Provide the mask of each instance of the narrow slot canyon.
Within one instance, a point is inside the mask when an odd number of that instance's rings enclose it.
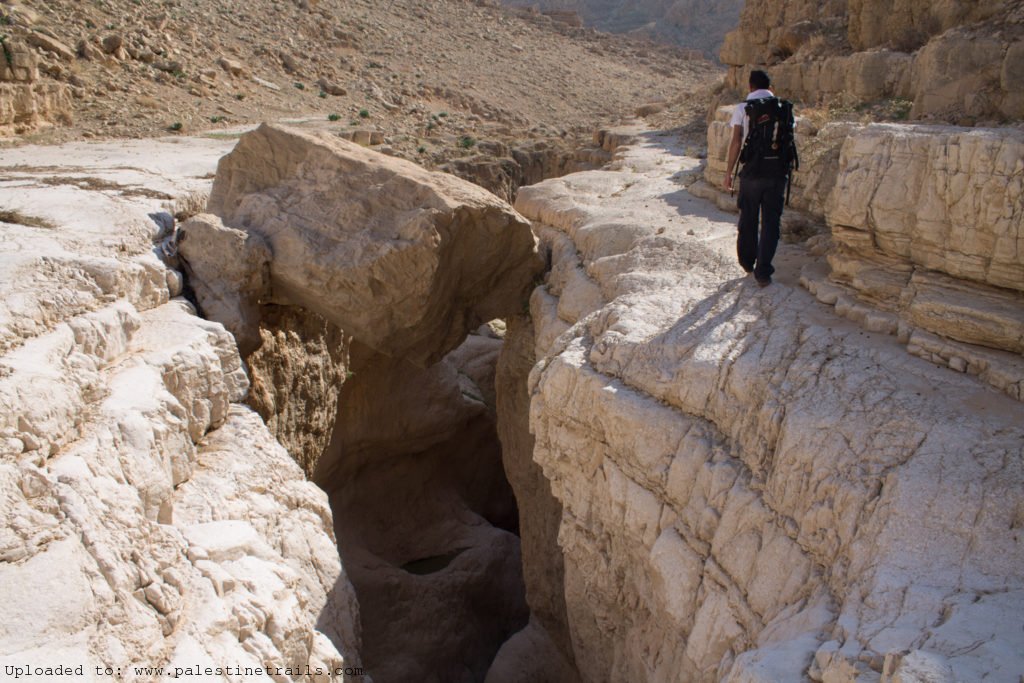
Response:
[[[247,359],[257,390],[248,399],[330,498],[339,555],[354,594],[345,598],[358,604],[360,631],[357,661],[377,681],[454,681],[575,680],[575,673],[562,654],[570,649],[563,632],[560,651],[548,637],[566,629],[557,531],[561,510],[538,466],[532,462],[528,418],[527,374],[532,366],[532,331],[525,316],[512,316],[508,332],[500,319],[481,326],[437,363],[426,368],[384,356],[348,338],[330,324],[300,308],[263,306],[261,329],[263,344]],[[331,620],[349,616],[325,611],[318,626],[343,649],[353,638]],[[523,519],[528,545],[521,549],[520,517],[510,478],[533,512]],[[335,406],[333,424],[326,428],[323,405]],[[533,603],[532,615],[526,601],[527,582]]]
[[[199,308],[223,322],[240,341],[253,386],[247,401],[316,484],[328,494],[343,573],[317,624],[353,666],[361,667],[378,683],[421,681],[510,683],[517,680],[575,681],[570,661],[557,534],[560,510],[530,452],[527,375],[532,364],[532,334],[522,314],[545,266],[529,224],[498,199],[463,180],[430,172],[350,147],[266,126],[242,140],[220,166],[208,214],[195,217],[180,228],[182,253]],[[227,267],[204,260],[212,240],[235,239],[241,265],[234,284],[224,285]],[[338,254],[323,255],[318,232],[340,231]],[[531,508],[523,547],[517,492]],[[323,194],[327,177],[346,178],[345,186]],[[567,170],[566,157],[549,163],[553,173]],[[263,168],[271,146],[274,169]]]
[[[338,417],[330,444],[316,467],[315,481],[329,493],[340,555],[359,602],[362,631],[361,661],[376,681],[482,681],[500,645],[526,624],[528,617],[523,585],[515,499],[503,471],[496,427],[493,374],[501,341],[497,337],[474,334],[437,364],[424,369],[354,346],[351,375],[339,390]]]

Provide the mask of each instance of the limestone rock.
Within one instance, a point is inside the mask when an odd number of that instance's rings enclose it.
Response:
[[[259,413],[272,433],[311,478],[322,454],[328,445],[337,417],[339,391],[349,372],[349,339],[343,332],[320,317],[295,307],[266,304],[259,308],[259,348],[246,357],[253,385],[245,402]]]
[[[1020,8],[1008,0],[987,0],[967,5],[954,2],[933,3],[922,0],[851,0],[850,4],[832,2],[796,3],[774,0],[745,6],[738,29],[727,35],[720,56],[731,68],[726,82],[738,91],[744,90],[749,69],[769,65],[776,91],[805,102],[836,101],[847,104],[893,98],[914,101],[911,118],[937,118],[953,122],[983,120],[995,117],[1017,118],[1022,105],[1020,95],[1001,78],[1001,69],[1016,63],[1016,47],[1024,37],[1014,16]]]
[[[315,311],[361,342],[384,353],[423,363],[433,362],[460,343],[468,330],[521,306],[524,291],[541,266],[527,221],[483,190],[448,175],[431,173],[402,160],[380,155],[341,140],[315,137],[276,126],[265,125],[241,138],[236,148],[220,162],[209,204],[210,211],[219,215],[226,225],[262,235],[274,254],[269,268],[275,299]]]
[[[382,132],[374,130],[364,129],[353,129],[341,132],[337,135],[343,139],[348,140],[362,146],[375,146],[384,143],[384,136]]]
[[[934,35],[958,25],[975,23],[988,19],[1008,5],[1004,0],[981,0],[964,5],[956,2],[930,2],[922,0],[851,0],[849,4],[849,39],[852,46],[860,50],[895,41],[905,41],[909,38],[921,44]]]
[[[108,54],[114,54],[121,50],[124,44],[124,36],[118,33],[113,33],[105,36],[101,41],[102,49]]]
[[[221,322],[234,336],[244,357],[260,346],[259,319],[259,302],[270,294],[270,251],[260,235],[224,227],[215,215],[201,214],[191,218],[180,227],[176,237],[178,252],[183,262],[189,284],[195,292],[204,317]]]
[[[1017,267],[1021,225],[1019,206],[1023,190],[1018,180],[1023,138],[1013,129],[971,129],[892,124],[829,123],[820,130],[809,131],[798,120],[797,139],[802,164],[793,181],[792,207],[807,211],[814,221],[827,221],[832,235],[827,247],[828,272],[806,267],[800,280],[823,302],[872,331],[897,335],[903,343],[937,334],[937,342],[908,344],[912,353],[981,377],[1013,397],[1021,397],[1024,379],[1017,356],[1021,351],[1024,272]],[[721,191],[727,151],[729,107],[721,107],[708,129],[709,155],[704,184],[691,186],[691,191],[729,208],[733,200]],[[793,211],[787,210],[782,229],[794,220]]]
[[[1015,533],[1024,476],[1020,404],[968,375],[918,361],[888,337],[867,335],[792,285],[795,274],[780,266],[774,286],[763,290],[743,279],[735,263],[733,218],[695,200],[680,198],[660,142],[621,150],[619,171],[572,175],[520,190],[517,208],[548,228],[540,231],[552,257],[552,273],[579,272],[601,292],[600,307],[575,320],[561,310],[555,278],[535,292],[531,306],[538,362],[531,373],[529,416],[536,460],[562,507],[558,541],[564,560],[564,595],[573,654],[583,680],[819,680],[849,682],[899,673],[910,680],[937,675],[953,680],[1014,679],[1021,650],[1024,549]],[[995,158],[979,140],[973,156],[985,167]],[[801,256],[800,248],[782,246],[777,266]],[[903,193],[909,212],[921,201]]]
[[[827,208],[828,222],[851,230],[837,233],[837,241],[863,253],[858,236],[863,235],[881,253],[959,278],[1024,292],[1024,265],[1018,257],[1024,241],[1024,223],[1021,219],[1021,203],[1024,192],[1021,170],[1024,156],[1024,134],[1013,130],[937,128],[877,124],[864,128],[844,141],[838,178]]]
[[[65,61],[73,61],[75,57],[75,53],[68,46],[56,39],[43,33],[35,32],[29,32],[26,39],[29,44],[40,48],[55,55]]]
[[[641,118],[653,115],[659,113],[665,109],[665,103],[661,102],[653,102],[651,103],[647,103],[640,106],[636,109],[636,116]]]
[[[225,57],[221,57],[218,62],[222,69],[229,73],[231,76],[236,77],[244,76],[246,72],[245,66],[241,62]]]
[[[347,94],[347,89],[336,83],[326,78],[322,78],[318,80],[317,84],[321,91],[333,96],[343,96]]]
[[[49,221],[46,227],[0,222],[0,283],[5,288],[0,334],[0,597],[11,611],[0,627],[0,663],[4,666],[110,668],[128,673],[139,667],[189,668],[227,666],[318,668],[323,681],[338,667],[359,665],[358,607],[333,545],[331,512],[324,493],[312,485],[254,412],[240,404],[250,386],[234,339],[220,324],[202,319],[185,299],[170,299],[175,274],[154,257],[154,241],[167,238],[169,225],[156,226],[150,216],[161,209],[155,194],[195,192],[226,146],[222,142],[185,140],[173,148],[154,141],[9,149],[2,163],[20,168],[18,181],[0,183],[0,204]],[[76,184],[82,172],[136,192],[85,189]],[[53,169],[72,162],[76,169],[68,178]]]
[[[30,83],[38,79],[38,60],[35,55],[22,44],[5,41],[3,50],[5,59],[0,60],[0,82],[11,82]]]
[[[534,440],[529,427],[529,409],[528,374],[536,362],[534,332],[527,315],[511,317],[497,367],[497,423],[505,472],[516,495],[526,597],[531,613],[531,622],[524,633],[517,634],[501,649],[488,675],[488,681],[516,680],[515,671],[542,680],[544,675],[552,675],[557,680],[569,681],[573,678],[562,669],[572,662],[572,650],[564,592],[564,560],[558,546],[558,531],[562,514],[562,504],[552,493],[551,485],[538,464],[533,461]],[[529,642],[530,654],[520,651]]]
[[[71,110],[70,90],[65,84],[49,82],[39,82],[39,63],[35,54],[23,43],[5,40],[2,46],[3,57],[0,61],[0,135],[8,132],[25,133],[43,125],[61,122],[70,122]],[[29,44],[48,45],[55,50],[63,46],[45,34],[30,33]]]
[[[527,624],[527,609],[523,594],[519,539],[508,530],[515,528],[515,502],[502,471],[500,448],[495,437],[493,405],[487,405],[489,391],[472,378],[492,376],[500,340],[472,335],[459,348],[425,370],[354,344],[350,356],[351,373],[341,387],[331,443],[317,464],[314,481],[330,493],[342,560],[359,596],[362,618],[363,660],[378,678],[386,680],[428,680],[433,674],[452,681],[482,680],[500,645]]]

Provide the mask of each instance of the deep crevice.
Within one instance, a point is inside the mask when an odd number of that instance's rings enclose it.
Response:
[[[330,610],[322,613],[318,628],[350,654],[354,640],[362,642],[350,665],[363,667],[377,683],[408,681],[480,682],[486,678],[500,649],[517,637],[495,680],[503,680],[523,659],[571,661],[571,646],[565,624],[556,520],[543,508],[544,526],[531,529],[535,612],[527,606],[520,538],[520,517],[498,436],[496,370],[502,339],[485,325],[429,369],[382,355],[358,343],[318,316],[298,308],[270,305],[263,307],[262,348],[248,356],[254,389],[250,402],[330,500],[337,543],[345,573],[338,583]],[[599,148],[575,153],[542,149],[527,157],[516,149],[519,171],[499,183],[512,195],[523,185],[604,162],[610,153]],[[531,504],[554,499],[541,473],[529,470]],[[507,392],[525,395],[527,365],[522,366]],[[346,630],[347,609],[360,613],[361,636]],[[515,428],[529,440],[524,411]],[[536,468],[525,450],[517,467]],[[557,667],[554,680],[573,680]]]

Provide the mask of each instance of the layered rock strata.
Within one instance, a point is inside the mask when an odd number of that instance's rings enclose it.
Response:
[[[779,91],[808,103],[827,100],[850,104],[896,98],[912,102],[911,118],[936,118],[961,122],[998,119],[1013,120],[1024,117],[1024,98],[1015,85],[1024,66],[1024,8],[1011,0],[990,0],[968,3],[935,3],[924,0],[865,0],[809,2],[777,0],[747,4],[740,16],[740,26],[726,36],[720,57],[730,67],[729,84],[744,89],[748,71],[753,67],[768,65]]]
[[[65,84],[40,81],[38,63],[34,53],[23,44],[0,39],[0,134],[13,133],[21,134],[45,124],[70,123],[71,102],[70,89]]]
[[[666,152],[664,140],[653,138],[624,152],[616,170],[567,176],[521,190],[516,208],[539,224],[551,256],[552,272],[530,301],[537,363],[530,377],[529,425],[535,441],[534,454],[562,508],[558,541],[564,557],[564,598],[573,655],[584,680],[862,681],[867,680],[1015,680],[1021,668],[1024,546],[1020,537],[1024,444],[1020,404],[971,377],[911,357],[891,337],[863,332],[794,284],[800,263],[815,258],[801,247],[782,245],[776,284],[760,290],[734,265],[734,220],[682,189],[678,158]]]
[[[198,190],[225,145],[210,140],[176,143],[73,145],[57,150],[24,148],[4,153],[9,168],[0,187],[4,302],[2,312],[0,377],[0,594],[6,615],[0,630],[0,663],[19,668],[81,667],[80,680],[145,680],[175,673],[255,680],[336,680],[359,662],[352,658],[359,650],[358,608],[335,551],[328,498],[306,479],[256,414],[241,403],[250,387],[234,339],[221,324],[199,318],[181,294],[183,278],[156,259],[155,248],[173,223],[168,214],[151,218],[161,208],[159,199]],[[54,171],[59,162],[73,170]]]
[[[818,130],[806,121],[798,123],[797,140],[801,155],[800,171],[794,174],[791,207],[784,216],[784,229],[798,237],[806,223],[828,226],[817,239],[816,250],[827,255],[827,263],[808,266],[801,281],[819,298],[869,330],[897,335],[910,352],[958,371],[975,374],[1017,399],[1024,397],[1024,296],[1024,273],[1020,256],[1024,242],[1024,186],[1021,179],[1024,134],[1012,128],[965,128],[896,124],[829,123]],[[708,131],[709,154],[703,181],[692,188],[695,193],[714,200],[723,208],[734,208],[734,199],[722,192],[729,138],[729,107],[720,107]]]

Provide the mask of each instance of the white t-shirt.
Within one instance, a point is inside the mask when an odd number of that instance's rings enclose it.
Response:
[[[748,131],[748,122],[745,113],[745,103],[740,103],[735,106],[730,123],[731,126],[743,126],[743,138],[745,139]],[[773,92],[767,89],[758,89],[749,93],[746,100],[750,100],[759,99],[765,97],[774,97]]]

